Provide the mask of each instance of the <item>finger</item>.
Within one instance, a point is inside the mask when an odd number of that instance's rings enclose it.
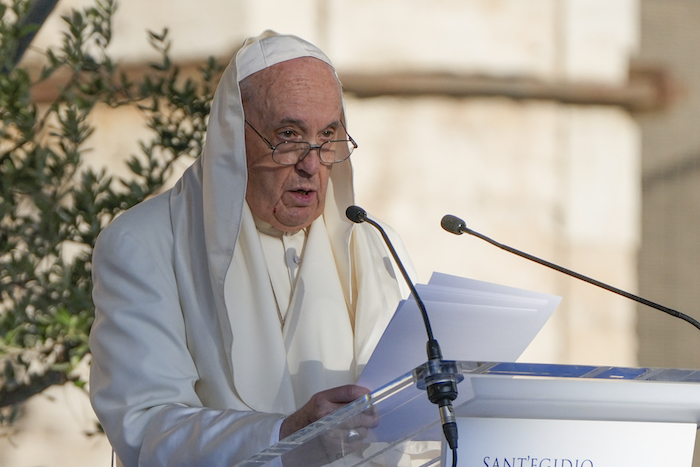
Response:
[[[351,442],[364,440],[369,435],[370,431],[367,427],[356,427],[348,432],[347,440]]]
[[[356,427],[363,427],[374,428],[379,425],[379,416],[372,410],[368,410],[353,416],[343,423],[349,428]]]
[[[346,385],[333,388],[319,393],[321,395],[330,402],[338,404],[345,404],[353,401],[370,393],[369,389],[356,385]]]
[[[351,429],[366,428],[376,428],[379,423],[379,419],[375,416],[371,416],[360,414],[361,415],[354,416],[338,424],[338,428],[341,428],[347,430]]]
[[[360,440],[365,438],[369,435],[370,431],[367,427],[341,427],[339,426],[334,428],[327,431],[326,433],[329,438],[343,441],[347,442],[355,440],[359,438]]]

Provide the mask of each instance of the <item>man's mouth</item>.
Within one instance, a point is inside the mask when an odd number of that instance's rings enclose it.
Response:
[[[307,195],[312,191],[308,190],[305,190],[299,189],[294,191],[303,195]]]

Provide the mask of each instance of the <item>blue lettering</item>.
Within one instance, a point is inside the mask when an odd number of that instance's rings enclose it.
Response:
[[[540,458],[528,456],[515,458],[517,457],[508,458],[504,457],[500,459],[497,457],[486,456],[482,459],[484,467],[594,467],[594,462],[589,459],[574,459]]]

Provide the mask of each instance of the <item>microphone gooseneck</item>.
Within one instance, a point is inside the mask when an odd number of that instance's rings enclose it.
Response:
[[[442,373],[437,370],[426,378],[426,392],[431,403],[438,404],[445,437],[456,458],[457,441],[458,437],[456,421],[451,402],[457,398],[457,382],[454,375]],[[434,337],[425,305],[417,292],[386,232],[378,223],[368,217],[366,211],[361,207],[353,205],[347,208],[346,215],[350,220],[356,223],[367,222],[378,230],[381,235],[404,278],[421,312],[428,337],[427,352],[430,368],[437,368],[442,360],[442,355],[439,344]]]
[[[639,296],[625,291],[563,267],[516,249],[500,243],[486,236],[468,228],[463,220],[453,215],[446,215],[442,218],[441,225],[448,232],[458,235],[465,233],[475,236],[499,248],[552,269],[609,291],[658,310],[685,321],[700,329],[700,321],[697,320],[683,313]]]
[[[427,351],[429,360],[442,359],[441,351],[438,343],[434,338],[427,311],[410,278],[398,256],[391,242],[383,228],[377,223],[368,217],[366,211],[362,208],[355,205],[350,205],[346,211],[346,216],[355,223],[361,223],[366,222],[372,225],[379,231],[388,247],[414,298],[418,306],[422,316],[428,337],[428,342]]]

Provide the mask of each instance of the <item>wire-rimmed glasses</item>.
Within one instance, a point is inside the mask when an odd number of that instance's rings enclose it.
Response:
[[[281,165],[294,165],[300,162],[309,154],[311,150],[318,149],[321,162],[328,165],[342,162],[350,157],[352,153],[358,146],[350,135],[346,133],[348,139],[338,140],[330,140],[318,145],[313,145],[310,143],[302,141],[284,141],[274,146],[245,119],[245,122],[267,145],[272,151],[272,157],[273,161]]]

